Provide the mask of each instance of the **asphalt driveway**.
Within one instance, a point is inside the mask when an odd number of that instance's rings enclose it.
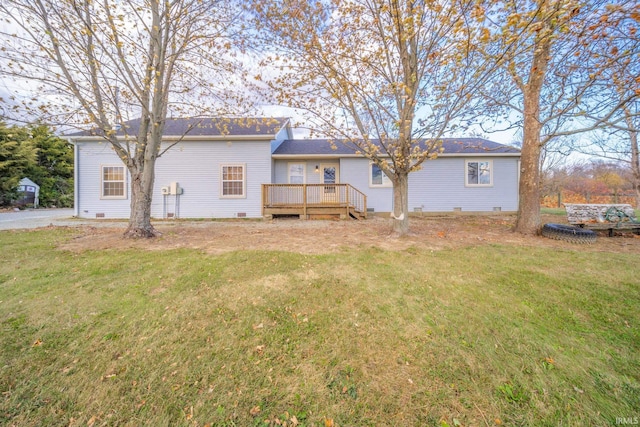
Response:
[[[73,218],[73,209],[26,209],[28,210],[0,212],[0,230],[19,229],[34,228],[43,227],[51,225],[63,226],[76,225],[80,225],[79,220]]]

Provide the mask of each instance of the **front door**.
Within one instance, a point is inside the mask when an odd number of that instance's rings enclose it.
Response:
[[[338,191],[335,185],[331,185],[339,183],[339,164],[322,164],[321,167],[321,183],[325,185],[322,190],[323,200],[324,203],[338,203]]]

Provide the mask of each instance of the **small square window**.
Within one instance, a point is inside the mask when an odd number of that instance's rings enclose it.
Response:
[[[370,162],[370,175],[369,173],[370,180],[370,187],[392,187],[392,182],[389,178],[376,163]]]
[[[486,160],[488,161],[466,161],[466,177],[465,186],[493,186],[492,175],[492,161]]]

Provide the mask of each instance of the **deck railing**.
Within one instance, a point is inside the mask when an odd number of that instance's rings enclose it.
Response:
[[[366,216],[366,195],[349,184],[262,184],[262,202],[263,210],[266,208],[302,208],[302,215],[306,215],[306,209],[311,207],[315,208],[322,207],[344,207],[347,214],[350,208]]]

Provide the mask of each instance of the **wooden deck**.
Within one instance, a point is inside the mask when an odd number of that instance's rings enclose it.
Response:
[[[301,219],[307,219],[315,217],[338,216],[343,219],[351,218],[360,219],[366,218],[366,195],[348,184],[262,184],[262,216],[269,217],[275,215],[299,215]]]

